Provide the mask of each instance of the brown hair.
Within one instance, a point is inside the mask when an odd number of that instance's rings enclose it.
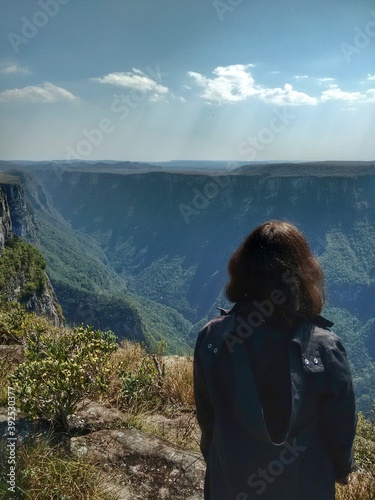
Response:
[[[269,300],[275,290],[281,291],[284,299],[280,305],[275,308],[275,314],[289,322],[294,322],[297,318],[312,319],[321,313],[325,298],[324,293],[323,274],[318,262],[314,257],[304,236],[295,226],[290,223],[282,221],[269,221],[262,224],[253,230],[233,254],[228,264],[230,280],[226,287],[226,296],[232,302]]]

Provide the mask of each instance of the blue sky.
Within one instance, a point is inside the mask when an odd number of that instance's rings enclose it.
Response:
[[[0,158],[42,160],[73,158],[85,160],[107,159],[153,161],[178,159],[255,161],[272,160],[375,160],[375,6],[372,0],[285,0],[82,0],[3,0],[0,24]]]

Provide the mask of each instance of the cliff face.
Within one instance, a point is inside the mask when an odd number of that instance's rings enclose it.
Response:
[[[0,254],[4,247],[6,241],[12,237],[12,224],[10,216],[9,206],[8,203],[7,198],[2,190],[0,188]]]
[[[0,188],[7,200],[12,224],[12,230],[13,234],[27,241],[33,240],[35,237],[35,222],[33,216],[28,208],[22,186],[19,184],[1,184]]]
[[[247,233],[258,224],[268,219],[286,219],[293,222],[304,231],[315,254],[321,258],[326,275],[331,302],[336,306],[348,308],[366,321],[373,317],[371,296],[375,286],[374,224],[375,216],[375,174],[357,175],[355,170],[340,172],[336,175],[266,175],[203,175],[159,173],[121,175],[60,170],[59,176],[51,169],[38,173],[39,179],[51,197],[55,209],[76,229],[87,234],[100,244],[114,269],[125,278],[128,289],[174,308],[195,323],[208,314],[216,313],[213,308],[226,281],[226,266],[229,256]]]
[[[56,325],[60,325],[64,322],[58,300],[48,277],[44,271],[44,261],[37,249],[17,238],[21,238],[31,240],[35,235],[35,227],[32,215],[28,208],[22,187],[18,184],[0,184],[0,260],[2,254],[6,261],[2,267],[3,278],[0,293],[8,300],[16,300],[24,304],[28,310],[47,317]]]
[[[57,326],[61,326],[64,322],[64,320],[58,300],[52,285],[47,275],[46,278],[46,283],[44,289],[39,293],[35,293],[25,302],[25,306],[27,310],[35,312],[38,315],[44,316],[48,318]]]

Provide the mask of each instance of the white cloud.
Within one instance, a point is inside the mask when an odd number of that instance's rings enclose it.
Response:
[[[306,75],[294,75],[295,80],[307,80],[311,81],[316,82],[320,85],[326,84],[324,85],[329,86],[333,85],[333,82],[335,82],[335,78],[329,77],[314,77]]]
[[[259,97],[265,102],[281,106],[290,105],[316,105],[318,101],[315,97],[312,97],[305,93],[297,91],[293,89],[292,85],[286,83],[283,88],[278,88],[264,89],[259,93]]]
[[[40,86],[29,86],[22,88],[18,88],[6,90],[0,93],[0,102],[18,101],[40,103],[50,103],[60,101],[74,101],[78,98],[68,91],[51,83],[47,82]]]
[[[243,101],[250,97],[258,98],[265,102],[283,106],[286,105],[303,105],[301,104],[314,105],[317,103],[317,99],[301,92],[295,91],[290,84],[285,84],[284,88],[267,88],[256,83],[249,70],[252,65],[243,65],[238,64],[224,67],[217,67],[213,72],[215,78],[209,78],[199,73],[188,71],[189,76],[194,79],[196,84],[204,89],[200,97],[209,102],[218,104]]]
[[[105,84],[109,84],[130,89],[136,91],[146,92],[151,94],[149,98],[151,101],[161,100],[160,97],[168,93],[169,89],[165,86],[162,85],[140,70],[133,67],[131,72],[119,72],[111,73],[99,78],[93,78],[92,80]]]
[[[14,74],[27,75],[31,73],[28,69],[22,67],[17,63],[13,63],[7,62],[5,63],[0,63],[0,72],[4,74]]]
[[[334,78],[330,77],[322,77],[320,78],[316,78],[316,81],[321,84],[325,83],[329,84],[330,82],[334,82],[335,80]]]
[[[352,102],[356,102],[364,100],[365,96],[359,92],[347,92],[342,90],[338,87],[335,87],[328,90],[323,91],[321,97],[321,101],[324,102],[331,100],[340,101]]]
[[[375,75],[368,74],[367,79],[369,81],[375,81]]]
[[[247,70],[250,65],[233,65],[225,67],[217,67],[213,72],[215,77],[211,79],[204,76],[199,73],[188,71],[188,75],[194,79],[197,85],[203,88],[203,92],[200,96],[208,101],[220,103],[227,102],[236,102],[245,100],[247,97],[255,95],[257,92],[254,79]]]
[[[367,102],[375,102],[375,89],[370,89],[366,91]]]
[[[159,102],[164,100],[164,95],[160,94],[159,94],[155,92],[149,96],[149,101],[154,102]]]

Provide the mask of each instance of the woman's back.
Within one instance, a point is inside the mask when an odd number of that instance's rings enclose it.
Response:
[[[278,221],[263,224],[253,231],[233,255],[229,264],[231,280],[227,287],[228,298],[235,303],[234,307],[208,323],[198,335],[194,360],[194,386],[198,421],[202,431],[201,449],[207,464],[205,491],[205,500],[248,500],[260,495],[263,500],[331,500],[335,498],[335,480],[343,481],[354,468],[352,448],[356,425],[355,402],[350,370],[345,351],[338,337],[330,331],[331,322],[319,316],[323,303],[322,273],[302,234],[292,225]]]
[[[275,443],[280,443],[284,441],[289,427],[291,412],[291,385],[288,346],[293,330],[292,328],[278,321],[269,321],[266,329],[256,330],[244,345],[249,357],[256,387],[262,408],[266,427],[271,439]]]
[[[266,322],[253,331],[248,338],[241,339],[235,344],[226,342],[228,335],[236,335],[236,325],[244,325],[237,320],[243,316],[234,311],[226,316],[212,321],[199,334],[195,354],[195,391],[198,420],[202,430],[201,448],[207,463],[205,498],[212,500],[247,500],[260,493],[263,500],[334,500],[334,477],[344,477],[353,469],[353,459],[350,444],[354,438],[355,426],[355,407],[349,367],[342,347],[336,335],[311,323],[302,323],[292,331],[289,341],[286,337],[289,365],[280,351],[280,371],[272,369],[257,358],[255,370],[250,355],[252,345],[258,351],[266,349],[266,340],[276,336],[275,328]],[[273,395],[280,391],[274,402],[267,398],[267,390]],[[277,358],[277,351],[273,348],[269,360]]]

